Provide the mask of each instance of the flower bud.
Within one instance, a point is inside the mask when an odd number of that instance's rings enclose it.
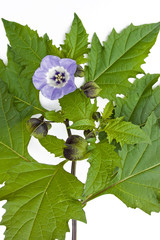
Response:
[[[44,138],[47,134],[48,132],[48,128],[46,123],[44,122],[38,126],[32,133],[32,134],[35,138],[40,139]]]
[[[87,151],[87,148],[88,144],[86,140],[82,137],[77,135],[72,135],[68,138],[67,139],[65,144],[66,146],[63,151],[63,154],[66,159],[74,161],[74,160],[78,160],[83,159]]]
[[[86,139],[93,138],[95,138],[95,135],[93,131],[88,130],[84,130],[84,135]]]
[[[78,64],[76,71],[74,75],[76,77],[84,77],[84,69],[79,65]]]
[[[92,81],[85,83],[81,88],[84,92],[84,94],[89,98],[94,98],[98,96],[101,90],[101,88],[93,81]]]
[[[95,112],[92,114],[92,118],[96,121],[98,121],[101,117],[101,116],[100,112]]]
[[[45,123],[46,123],[48,130],[50,130],[52,126],[50,122],[46,121]]]
[[[48,131],[51,127],[51,124],[49,122],[45,122],[43,116],[41,116],[41,117],[37,119],[38,118],[32,118],[27,121],[26,126],[27,129],[29,133],[35,137],[35,138],[40,139],[41,139],[47,135]]]

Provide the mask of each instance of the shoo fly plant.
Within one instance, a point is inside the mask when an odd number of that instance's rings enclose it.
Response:
[[[113,30],[102,44],[95,32],[90,43],[88,41],[88,35],[79,17],[75,14],[70,30],[65,36],[64,43],[58,47],[54,46],[46,33],[42,38],[27,26],[23,26],[17,23],[2,19],[9,42],[7,54],[8,58],[7,65],[0,59],[0,183],[6,183],[0,190],[0,200],[7,200],[4,206],[5,212],[1,224],[6,226],[5,240],[65,240],[66,232],[70,231],[68,224],[70,219],[72,223],[72,240],[76,240],[77,220],[86,223],[85,206],[98,197],[105,194],[113,194],[129,207],[138,208],[149,214],[160,211],[160,86],[152,88],[158,80],[160,74],[153,74],[145,73],[141,67],[155,42],[160,29],[160,23],[146,24],[138,26],[130,25],[119,33]],[[27,149],[31,137],[35,137],[46,150],[53,154],[53,165],[39,163],[30,156]],[[85,184],[76,178],[76,161],[89,161],[89,167]],[[67,139],[62,139],[50,134],[50,129],[57,123],[64,124],[68,135]],[[53,110],[49,111],[40,105],[39,94],[50,101],[59,101],[61,110]],[[100,112],[97,102],[97,97],[107,99],[105,108]],[[67,162],[71,162],[71,172],[67,172],[63,167]],[[83,76],[83,83],[77,88],[76,81]],[[59,157],[60,163],[55,165],[54,158]],[[132,83],[129,78],[135,79]]]

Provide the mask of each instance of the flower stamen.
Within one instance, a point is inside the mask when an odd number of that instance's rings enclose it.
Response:
[[[51,79],[55,81],[57,83],[55,84],[60,84],[66,82],[65,75],[65,73],[64,72],[60,73],[59,71],[56,71],[54,76],[49,79]]]
[[[55,67],[51,69],[50,69],[48,73],[47,80],[48,78],[48,84],[49,82],[50,86],[59,87],[57,88],[62,87],[68,82],[69,77],[69,73],[62,67],[58,67],[58,69],[55,69]]]

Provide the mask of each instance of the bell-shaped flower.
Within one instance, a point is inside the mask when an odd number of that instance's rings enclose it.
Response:
[[[39,68],[36,70],[34,74],[32,79],[34,85],[36,89],[40,90],[43,96],[51,100],[54,100],[62,98],[63,96],[68,94],[76,90],[76,86],[74,82],[74,75],[76,71],[77,67],[76,61],[67,58],[61,59],[57,56],[47,55],[47,56],[43,58]]]

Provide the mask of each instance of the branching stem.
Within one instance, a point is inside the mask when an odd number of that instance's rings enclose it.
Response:
[[[72,220],[72,240],[76,240],[77,238],[77,221],[73,219]],[[72,173],[75,177],[76,173],[76,161],[72,161],[71,170],[71,175]],[[71,130],[67,127],[69,127],[69,121],[67,118],[64,122],[66,126],[67,132],[69,137],[72,135]]]
[[[72,134],[71,133],[71,131],[69,127],[68,129],[69,125],[69,120],[67,119],[63,122],[65,123],[68,135],[69,138]]]

